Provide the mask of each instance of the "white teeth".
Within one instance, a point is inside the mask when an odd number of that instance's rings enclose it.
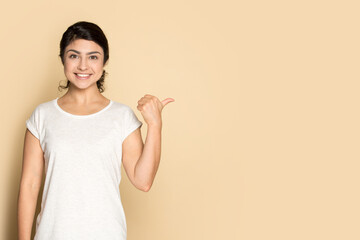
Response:
[[[89,76],[89,74],[76,74],[81,77],[85,77]]]

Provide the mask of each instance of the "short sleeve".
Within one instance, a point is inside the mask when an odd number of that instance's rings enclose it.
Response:
[[[38,108],[35,108],[35,109],[30,116],[26,121],[26,126],[29,130],[36,138],[40,140],[39,123],[39,115]]]
[[[129,136],[133,131],[142,126],[143,123],[138,119],[133,110],[129,107],[128,107],[126,112],[125,117],[123,133],[122,141],[124,141],[125,140],[127,136]]]

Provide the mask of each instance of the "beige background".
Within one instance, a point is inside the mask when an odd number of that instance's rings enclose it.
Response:
[[[58,53],[61,36],[68,26],[80,20],[93,21],[103,29],[108,38],[110,46],[110,58],[104,96],[128,104],[143,122],[140,112],[136,108],[137,102],[144,94],[152,94],[162,100],[168,97],[175,98],[163,109],[162,159],[153,187],[147,194],[133,187],[122,168],[123,179],[120,186],[127,219],[129,240],[154,239],[158,240],[237,239],[251,240],[276,239],[360,239],[359,148],[360,140],[359,115],[359,4],[355,1],[189,1],[75,1],[9,1],[1,7],[1,119],[0,213],[0,239],[17,239],[16,205],[21,169],[25,121],[37,105],[63,95],[57,90],[58,82],[65,79]],[[146,123],[142,130],[144,140],[146,135]]]

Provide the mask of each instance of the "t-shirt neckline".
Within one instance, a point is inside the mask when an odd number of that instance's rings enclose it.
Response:
[[[111,98],[109,104],[102,109],[97,112],[91,114],[83,115],[78,115],[69,113],[64,110],[59,106],[57,100],[58,102],[59,97],[57,97],[57,98],[53,100],[55,107],[62,113],[68,116],[70,116],[76,118],[86,118],[98,115],[107,110],[112,105],[113,101],[112,102]]]

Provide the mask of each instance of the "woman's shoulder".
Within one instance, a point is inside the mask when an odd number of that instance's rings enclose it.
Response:
[[[120,102],[112,100],[114,108],[121,111],[128,111],[133,109],[128,105],[122,102]]]
[[[36,105],[35,104],[34,112],[42,112],[50,110],[54,107],[54,101],[57,99],[51,99],[53,100],[44,101],[46,102],[41,102]]]

